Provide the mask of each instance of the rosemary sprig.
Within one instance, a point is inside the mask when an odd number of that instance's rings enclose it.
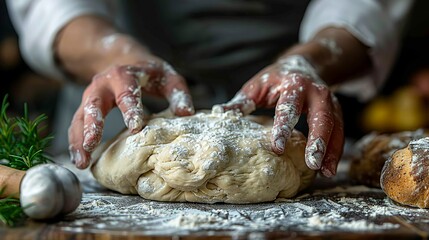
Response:
[[[0,221],[9,226],[13,226],[18,222],[23,219],[24,219],[24,214],[21,206],[20,205],[20,200],[16,199],[10,197],[6,197],[8,198],[0,199]],[[0,189],[0,196],[4,190],[5,189]]]
[[[20,170],[26,170],[36,165],[49,162],[52,160],[45,154],[44,150],[49,146],[52,136],[42,137],[40,133],[45,127],[40,124],[47,119],[47,116],[43,114],[37,117],[33,120],[30,120],[28,113],[28,109],[26,103],[24,106],[24,113],[22,117],[9,118],[7,115],[7,109],[9,105],[7,101],[7,96],[5,96],[2,103],[0,111],[0,160],[3,160],[2,164]]]
[[[53,137],[49,136],[43,137],[40,133],[45,127],[41,125],[47,118],[47,116],[43,114],[31,120],[28,114],[28,109],[26,104],[24,104],[24,113],[22,117],[18,117],[10,118],[7,114],[7,109],[9,106],[6,95],[3,99],[0,110],[0,164],[20,170],[26,170],[34,166],[53,161],[46,155],[45,150],[49,145]],[[0,200],[0,221],[9,226],[13,226],[20,220],[24,219],[25,216],[21,207],[19,200],[8,197]],[[4,187],[0,185],[0,195],[4,191]]]

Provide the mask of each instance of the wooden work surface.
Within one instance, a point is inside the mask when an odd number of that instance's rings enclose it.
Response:
[[[85,193],[78,209],[69,215],[51,222],[37,222],[29,220],[19,227],[12,228],[0,227],[0,239],[217,239],[364,239],[426,239],[429,231],[429,210],[400,206],[390,201],[381,190],[350,185],[347,180],[346,167],[342,166],[337,177],[333,179],[317,178],[312,188],[293,199],[279,201],[274,203],[267,203],[250,205],[165,203],[145,200],[137,196],[127,196],[99,190],[91,180],[81,178],[86,190],[93,193]]]

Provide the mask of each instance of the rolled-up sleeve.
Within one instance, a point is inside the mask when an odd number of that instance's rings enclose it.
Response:
[[[366,100],[374,96],[387,77],[393,65],[400,43],[400,37],[405,20],[413,2],[412,0],[314,0],[310,4],[302,21],[300,31],[300,41],[305,42],[310,41],[314,36],[318,32],[324,28],[331,27],[343,27],[365,45],[369,47],[369,54],[372,61],[372,69],[367,75],[357,79],[351,79],[337,89],[342,93],[355,96],[362,100]]]
[[[59,31],[69,22],[76,17],[84,15],[96,15],[108,17],[110,14],[107,7],[103,1],[93,0],[7,0],[7,4],[10,17],[19,37],[21,53],[26,62],[35,70],[41,73],[56,79],[63,79],[64,75],[55,62],[53,48],[55,39]]]

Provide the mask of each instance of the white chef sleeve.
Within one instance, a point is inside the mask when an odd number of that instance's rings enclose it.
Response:
[[[327,27],[343,27],[364,44],[370,48],[369,54],[372,61],[372,69],[367,75],[357,79],[351,79],[339,87],[338,91],[345,94],[355,96],[362,100],[367,100],[374,96],[387,77],[393,65],[399,45],[401,32],[408,13],[413,2],[412,0],[313,0],[308,7],[300,28],[300,41],[305,42],[310,41],[317,32]]]
[[[55,63],[53,46],[57,33],[69,22],[74,18],[84,15],[90,15],[109,16],[108,8],[104,2],[99,0],[7,0],[7,5],[10,17],[19,37],[21,53],[26,62],[35,70],[41,73],[56,79],[63,79],[65,78],[62,72]]]

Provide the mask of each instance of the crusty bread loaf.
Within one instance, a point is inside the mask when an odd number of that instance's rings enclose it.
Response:
[[[349,172],[350,178],[354,184],[363,184],[372,187],[380,187],[380,177],[382,168],[389,157],[397,150],[406,147],[410,141],[424,137],[429,136],[426,132],[421,129],[416,131],[408,131],[390,134],[386,134],[372,133],[367,135],[358,141],[354,146],[356,153],[351,156],[351,162]]]
[[[411,141],[408,146],[395,152],[386,162],[382,170],[380,182],[383,190],[389,198],[404,205],[413,206],[423,208],[429,208],[429,202],[429,138],[427,137]]]

